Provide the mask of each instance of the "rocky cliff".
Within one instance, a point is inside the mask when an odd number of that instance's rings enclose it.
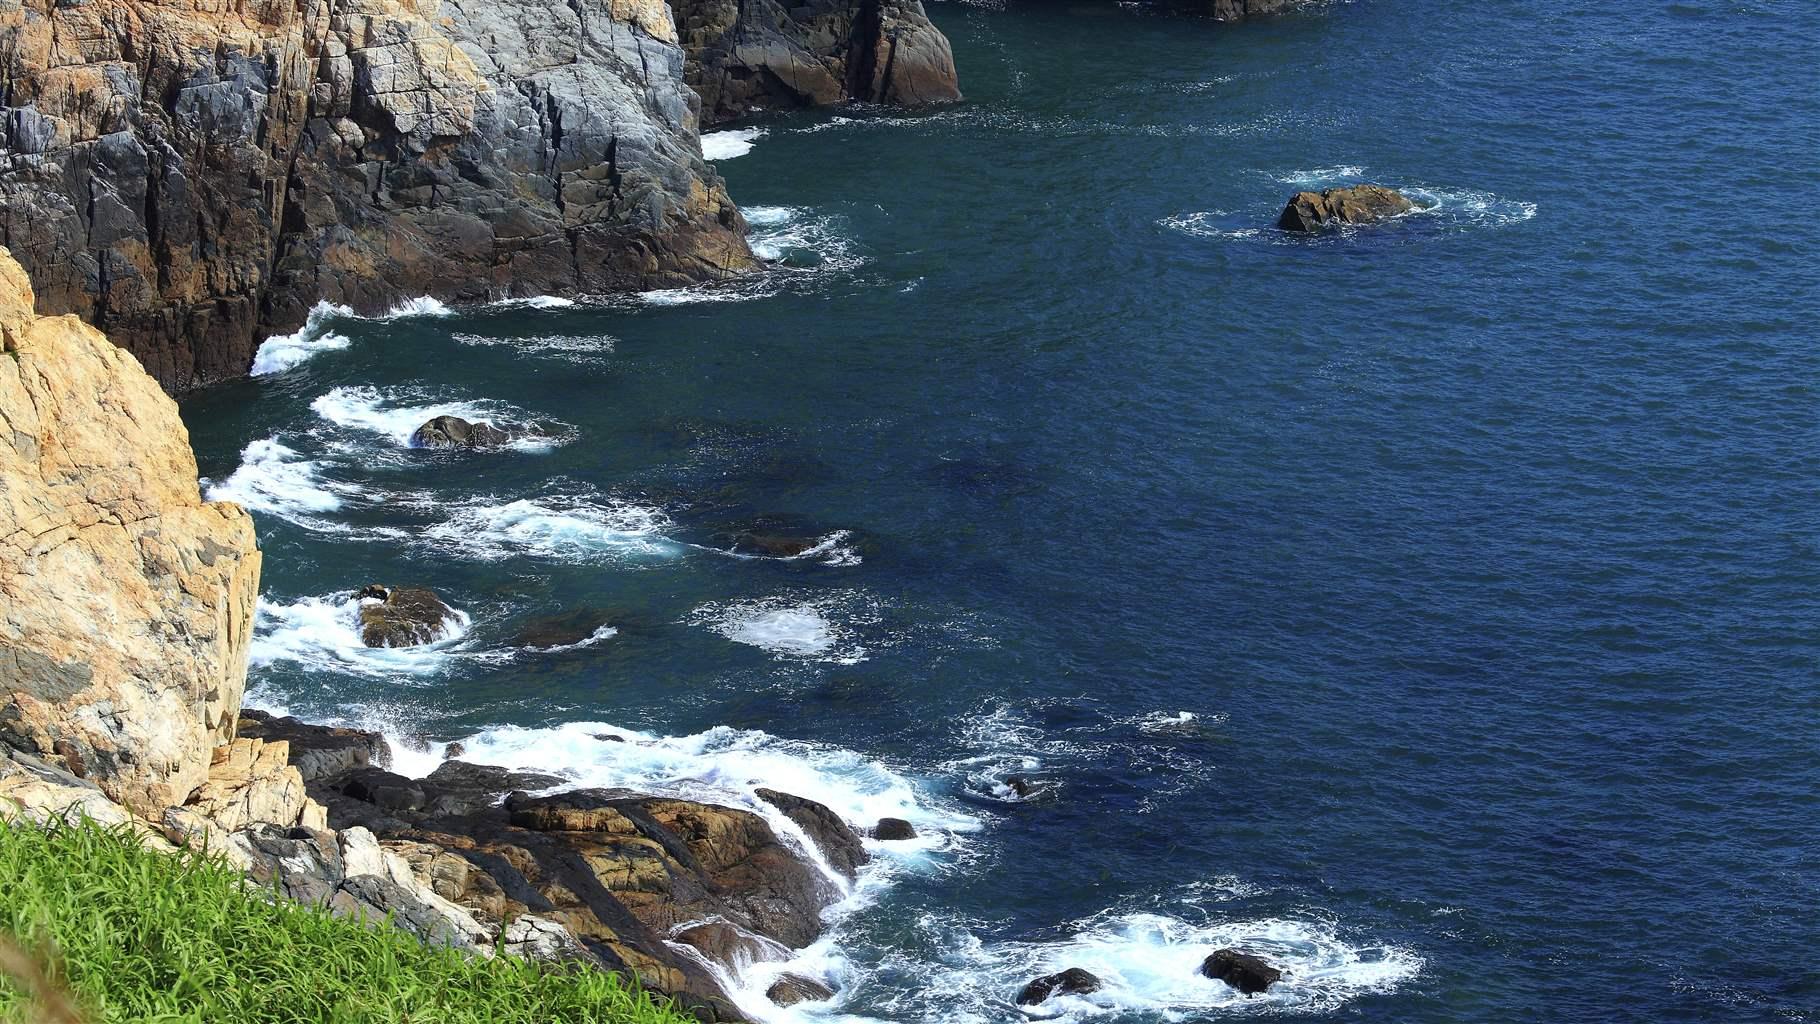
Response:
[[[740,216],[699,151],[697,99],[683,83],[684,53],[662,0],[250,0],[0,0],[0,237],[32,274],[41,313],[76,312],[129,350],[173,392],[246,372],[259,338],[296,327],[319,298],[372,310],[416,294],[474,301],[518,294],[597,292],[684,283],[749,266]]]
[[[427,940],[490,956],[495,951],[589,963],[629,973],[710,1021],[743,1016],[718,979],[757,958],[781,959],[818,937],[821,917],[867,857],[857,833],[824,806],[763,790],[766,807],[733,807],[619,791],[567,790],[567,779],[450,761],[422,781],[386,772],[388,748],[376,735],[242,713],[246,657],[261,562],[251,522],[238,506],[200,500],[196,464],[175,404],[129,354],[75,316],[38,317],[27,274],[0,248],[0,818],[78,817],[133,827],[152,846],[201,845],[296,899],[375,920],[388,917]]]
[[[261,562],[249,516],[236,506],[200,500],[196,465],[175,405],[126,353],[74,316],[42,318],[33,313],[33,291],[17,263],[0,249],[0,642],[0,745],[56,760],[76,775],[91,778],[113,799],[143,813],[182,803],[206,783],[212,751],[234,738]]]
[[[703,120],[712,124],[758,112],[849,101],[908,105],[950,102],[961,99],[950,43],[928,18],[920,0],[816,0],[787,4],[772,0],[675,0],[673,6],[687,58],[686,80],[702,99]]]

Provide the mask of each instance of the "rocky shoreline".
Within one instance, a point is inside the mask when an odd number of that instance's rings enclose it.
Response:
[[[0,249],[0,463],[0,804],[4,817],[87,819],[129,827],[158,850],[202,847],[294,898],[376,921],[388,916],[426,941],[467,949],[590,963],[627,974],[706,1021],[744,1019],[722,981],[757,959],[785,959],[822,933],[822,911],[841,899],[869,857],[858,831],[825,806],[787,793],[759,790],[776,815],[667,796],[615,790],[564,790],[565,778],[447,760],[424,780],[392,773],[383,736],[271,717],[241,707],[260,560],[250,521],[237,506],[200,500],[193,455],[174,403],[130,356],[74,316],[39,317],[23,270]],[[827,997],[823,979],[784,977],[774,988],[780,1000]]]

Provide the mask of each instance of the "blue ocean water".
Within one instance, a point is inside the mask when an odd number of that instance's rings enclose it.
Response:
[[[1109,979],[1107,991],[1042,1009],[1072,1022],[1201,1021],[1253,1016],[1376,1021],[1719,1021],[1820,1019],[1820,330],[1820,229],[1805,197],[1820,150],[1820,7],[1798,2],[1550,5],[1358,0],[1241,28],[1102,5],[931,6],[954,45],[969,103],[930,113],[857,108],[764,119],[710,142],[773,270],[723,287],[592,303],[324,318],[250,382],[198,395],[184,410],[212,490],[253,506],[267,553],[253,702],[468,746],[470,757],[569,769],[582,782],[671,787],[738,801],[757,783],[803,792],[860,819],[910,816],[926,837],[881,859],[809,960],[843,986],[835,1006],[767,1012],[785,1020],[1016,1021],[1010,997],[1032,975],[1080,964]],[[431,585],[469,616],[463,636],[426,652],[368,652],[353,642],[349,594],[368,581]],[[1379,229],[1301,240],[1268,227],[1292,191],[1360,181],[1401,187],[1430,209]],[[548,438],[506,452],[449,456],[404,447],[410,428],[444,409],[542,425]],[[1235,942],[1287,965],[1286,982],[1254,1001],[1192,975],[1202,955]],[[741,531],[814,541],[794,559],[727,550]],[[578,635],[553,651],[519,642],[526,622],[568,614]],[[1038,788],[1019,800],[1003,784],[1017,773]],[[601,722],[641,742],[604,744]]]

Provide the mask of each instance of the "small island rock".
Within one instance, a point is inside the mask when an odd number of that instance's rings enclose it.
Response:
[[[393,648],[415,646],[433,642],[447,635],[449,621],[454,618],[455,612],[436,595],[427,589],[369,585],[358,592],[359,606],[358,611],[361,640],[365,646],[375,648]]]
[[[472,422],[458,417],[445,415],[432,418],[414,431],[409,440],[410,446],[428,448],[477,448],[502,446],[513,440],[510,433],[485,421]]]
[[[1330,189],[1319,192],[1307,191],[1298,193],[1290,199],[1276,224],[1282,230],[1297,232],[1318,232],[1333,224],[1364,225],[1389,219],[1414,209],[1414,203],[1398,192],[1378,185],[1363,184],[1349,187]]]
[[[796,974],[785,973],[767,989],[766,995],[775,1005],[788,1006],[804,1002],[817,1002],[833,999],[835,991],[820,981]]]
[[[1097,976],[1081,968],[1075,967],[1031,981],[1019,992],[1016,1001],[1019,1005],[1035,1005],[1043,1002],[1053,995],[1086,994],[1097,991],[1101,986],[1101,981]]]
[[[917,835],[915,828],[910,822],[903,819],[886,817],[881,818],[872,830],[873,838],[886,841],[898,841],[914,839]]]
[[[1209,978],[1224,981],[1248,996],[1254,995],[1265,991],[1281,978],[1281,971],[1271,966],[1260,957],[1230,949],[1221,949],[1208,956],[1200,967],[1200,973]]]

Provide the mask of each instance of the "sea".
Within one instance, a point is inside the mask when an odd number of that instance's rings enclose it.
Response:
[[[967,101],[916,112],[864,106],[770,115],[713,131],[703,145],[746,214],[763,272],[698,288],[453,308],[425,299],[367,318],[324,304],[298,334],[266,341],[251,379],[196,394],[183,405],[208,494],[252,509],[265,555],[248,705],[385,730],[406,773],[426,774],[457,740],[468,760],[560,771],[577,786],[625,786],[768,811],[760,785],[823,801],[857,824],[907,818],[916,840],[869,843],[875,859],[795,964],[838,985],[834,1001],[775,1009],[761,995],[775,965],[726,979],[748,1014],[765,1021],[1137,1024],[1265,1019],[1407,1022],[1820,1021],[1820,71],[1820,6],[1804,0],[1564,4],[1358,0],[1237,26],[1133,4],[930,2],[953,45]],[[356,637],[354,592],[367,583],[431,587],[454,607],[447,639],[419,649],[369,650]],[[1419,209],[1385,225],[1294,237],[1272,226],[1293,192],[1368,182],[1399,188]],[[414,449],[414,427],[440,413],[492,421],[520,435],[499,451]],[[1285,975],[1254,999],[1195,972],[1205,955],[1228,945],[1263,955]],[[1076,965],[1102,977],[1102,991],[1016,1007],[1024,981]]]

